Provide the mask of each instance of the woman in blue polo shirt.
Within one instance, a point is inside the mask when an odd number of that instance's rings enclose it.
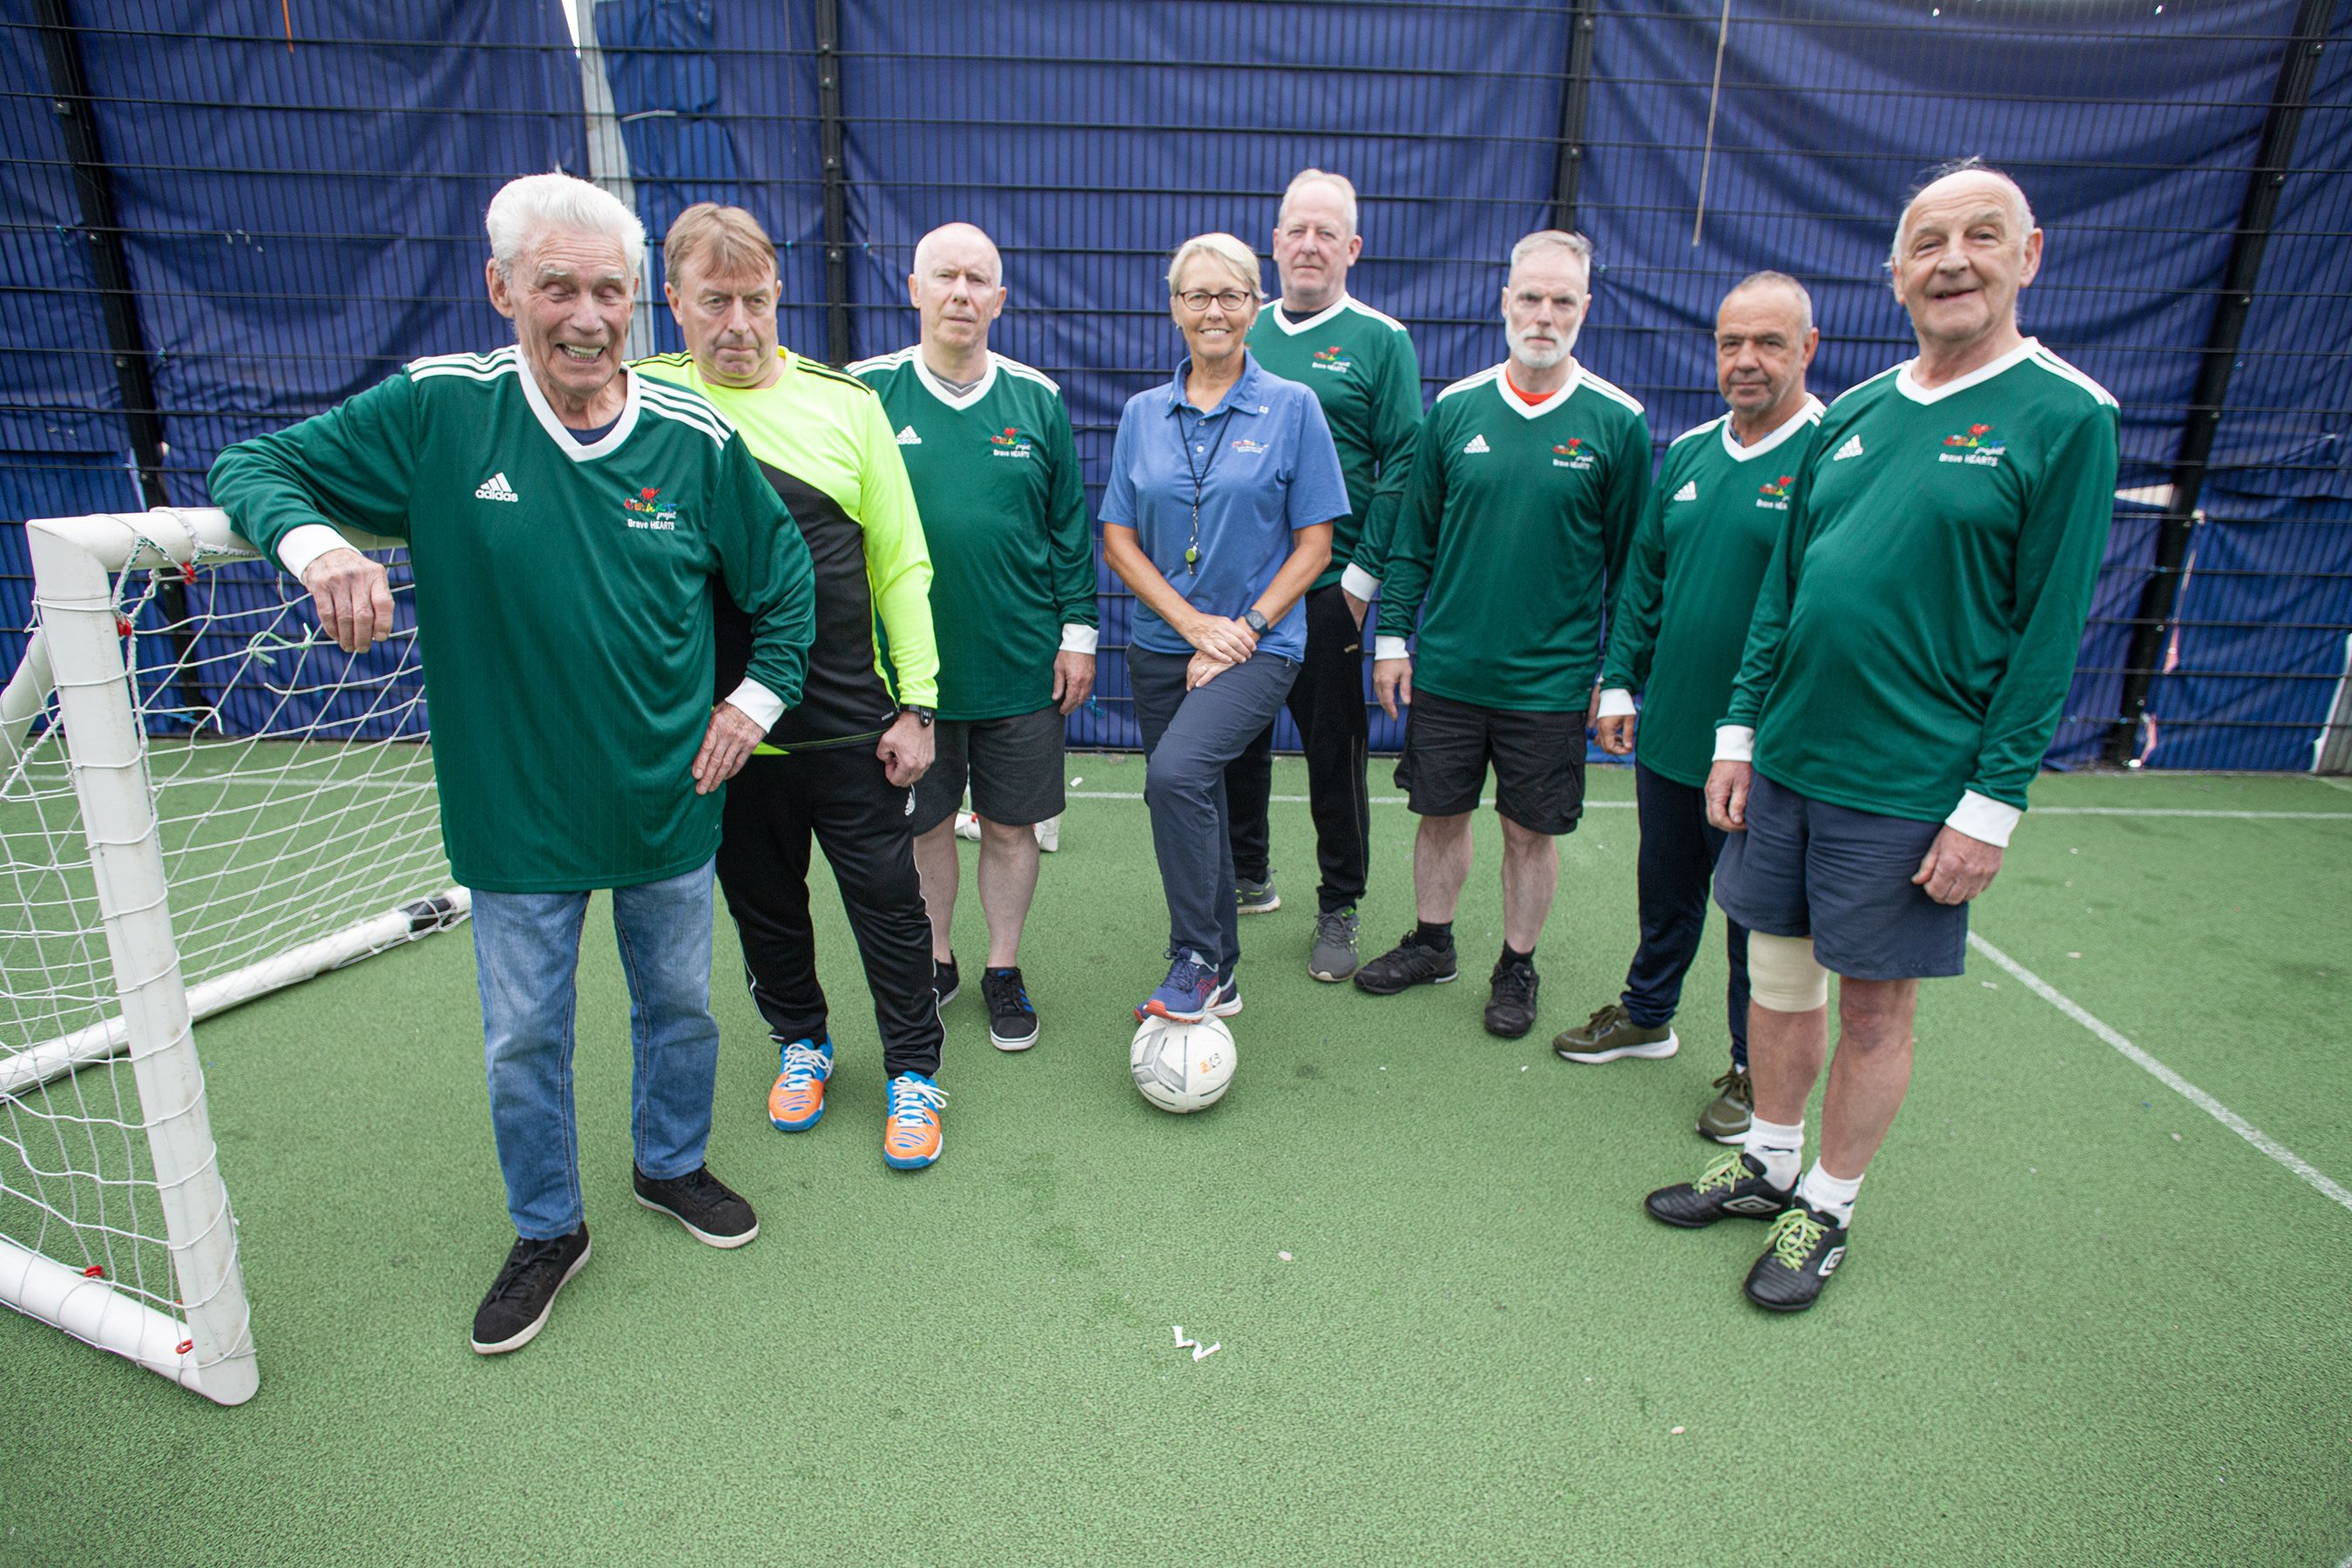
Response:
[[[1131,688],[1148,763],[1146,794],[1171,923],[1168,977],[1135,1012],[1184,1020],[1238,1013],[1236,900],[1223,779],[1224,767],[1274,719],[1296,677],[1306,637],[1301,597],[1329,560],[1332,521],[1349,510],[1341,468],[1318,401],[1307,387],[1264,372],[1244,345],[1262,302],[1258,258],[1239,239],[1221,232],[1192,237],[1176,250],[1168,275],[1171,313],[1189,353],[1169,383],[1135,395],[1122,412],[1102,514],[1106,560],[1137,597],[1129,656]]]

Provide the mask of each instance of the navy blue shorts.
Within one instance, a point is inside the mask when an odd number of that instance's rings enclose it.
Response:
[[[1811,937],[1817,963],[1840,976],[1874,981],[1955,976],[1964,973],[1969,905],[1941,905],[1910,880],[1943,825],[1871,814],[1812,800],[1755,773],[1746,805],[1747,831],[1729,834],[1715,870],[1714,898],[1728,916],[1753,931],[1792,938]]]

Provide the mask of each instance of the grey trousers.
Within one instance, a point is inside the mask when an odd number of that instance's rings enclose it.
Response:
[[[1146,796],[1170,919],[1170,957],[1189,948],[1229,977],[1238,958],[1237,906],[1223,771],[1273,720],[1298,673],[1297,660],[1261,652],[1190,692],[1183,684],[1190,658],[1132,647],[1127,655],[1136,714],[1147,756]]]

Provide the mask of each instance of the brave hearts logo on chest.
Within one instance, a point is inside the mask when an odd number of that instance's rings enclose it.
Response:
[[[2006,438],[1997,435],[1990,424],[1971,423],[1963,432],[1946,436],[1937,453],[1938,463],[1999,468],[2006,454]]]
[[[1567,468],[1580,471],[1591,469],[1596,463],[1595,455],[1583,437],[1570,437],[1551,447],[1551,466],[1556,468]]]
[[[991,456],[996,458],[1027,459],[1033,456],[1033,443],[1030,437],[1014,426],[1008,426],[989,437]]]
[[[671,531],[677,530],[679,512],[676,504],[660,499],[660,487],[642,487],[636,494],[624,500],[625,521],[627,529],[643,531]]]
[[[1353,363],[1342,346],[1335,344],[1315,352],[1309,364],[1311,370],[1336,374],[1349,372]]]

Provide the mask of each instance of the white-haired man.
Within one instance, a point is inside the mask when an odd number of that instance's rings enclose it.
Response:
[[[1672,1058],[1680,1045],[1672,1023],[1705,927],[1710,882],[1725,836],[1707,822],[1703,790],[1712,760],[1715,722],[1727,707],[1759,589],[1788,507],[1794,466],[1822,408],[1804,384],[1820,337],[1804,286],[1784,273],[1763,270],[1739,282],[1719,304],[1714,336],[1719,390],[1729,410],[1676,438],[1653,487],[1615,597],[1596,730],[1603,750],[1619,756],[1635,752],[1633,692],[1643,692],[1635,778],[1640,832],[1638,882],[1640,940],[1620,997],[1553,1040],[1556,1055],[1581,1064]],[[1744,1136],[1753,1108],[1746,1050],[1748,993],[1746,931],[1734,921],[1727,927],[1729,1066],[1697,1122],[1701,1134],[1728,1144]]]
[[[739,1247],[757,1235],[751,1206],[707,1171],[719,1034],[709,1009],[712,885],[723,785],[802,688],[814,606],[810,557],[734,429],[704,399],[628,374],[621,360],[645,246],[642,224],[619,202],[584,181],[551,174],[511,181],[488,206],[490,303],[517,324],[517,344],[488,353],[426,357],[325,414],[225,450],[211,473],[211,492],[238,529],[310,589],[326,634],[351,653],[390,633],[393,615],[383,568],[345,545],[330,519],[409,541],[445,840],[455,878],[471,889],[490,1108],[517,1240],[473,1321],[472,1348],[485,1354],[519,1348],[541,1331],[557,1292],[589,1257],[572,1096],[573,977],[589,889],[608,889],[631,1002],[635,1196],[714,1247]],[[743,678],[712,705],[713,585],[748,617],[750,647]]]
[[[1357,905],[1367,885],[1370,823],[1362,621],[1380,583],[1379,542],[1386,540],[1404,489],[1422,411],[1418,360],[1404,324],[1362,304],[1348,291],[1347,276],[1362,251],[1356,189],[1344,176],[1310,167],[1292,179],[1277,212],[1272,245],[1282,292],[1248,333],[1249,351],[1269,373],[1309,386],[1323,407],[1346,479],[1351,511],[1335,521],[1331,563],[1307,595],[1307,652],[1286,703],[1301,737],[1318,865],[1318,917],[1307,970],[1318,981],[1343,982],[1359,967]],[[1268,839],[1274,728],[1270,725],[1226,771],[1239,910],[1252,914],[1277,908]]]
[[[1035,827],[1064,809],[1064,720],[1092,693],[1097,631],[1094,553],[1070,417],[1058,385],[1047,375],[989,349],[990,330],[1008,298],[999,250],[981,228],[955,222],[928,232],[918,243],[907,287],[920,323],[918,344],[847,367],[877,392],[913,488],[932,565],[931,607],[940,666],[935,763],[917,784],[911,826],[943,1001],[960,989],[950,938],[960,873],[954,822],[968,782],[982,835],[977,881],[989,938],[982,984],[992,1045],[1008,1051],[1034,1045],[1040,1024],[1019,966],[1019,942],[1037,881],[1040,857]]]
[[[2007,176],[1970,160],[1927,183],[1903,209],[1890,258],[1893,288],[1914,326],[1918,356],[1846,392],[1825,414],[1795,471],[1796,493],[1763,584],[1706,787],[1710,820],[1729,834],[1714,881],[1717,903],[1749,931],[1750,1061],[1757,1102],[1743,1149],[1695,1181],[1650,1194],[1648,1212],[1671,1226],[1701,1226],[1730,1215],[1773,1218],[1770,1238],[1744,1285],[1751,1302],[1780,1312],[1809,1308],[1843,1258],[1858,1186],[1908,1089],[1918,980],[1963,973],[1969,902],[1991,882],[2059,717],[2110,527],[2118,450],[2118,407],[2105,391],[2019,330],[2017,296],[2038,274],[2044,240],[2021,190]],[[1819,1157],[1802,1168],[1803,1111],[1826,1057],[1829,974],[1839,975],[1840,1038],[1825,1088]]]
[[[1503,835],[1504,948],[1492,973],[1484,1025],[1497,1037],[1517,1038],[1534,1026],[1538,984],[1532,956],[1558,886],[1557,837],[1573,831],[1582,812],[1586,718],[1594,701],[1604,602],[1649,491],[1650,432],[1640,403],[1580,365],[1572,350],[1590,307],[1591,242],[1580,235],[1544,229],[1515,245],[1500,306],[1510,355],[1505,363],[1445,388],[1423,422],[1406,499],[1387,551],[1373,686],[1385,712],[1410,704],[1404,752],[1395,776],[1420,820],[1413,856],[1417,926],[1355,975],[1358,987],[1379,995],[1458,977],[1452,922],[1472,861],[1472,819],[1490,764]]]

